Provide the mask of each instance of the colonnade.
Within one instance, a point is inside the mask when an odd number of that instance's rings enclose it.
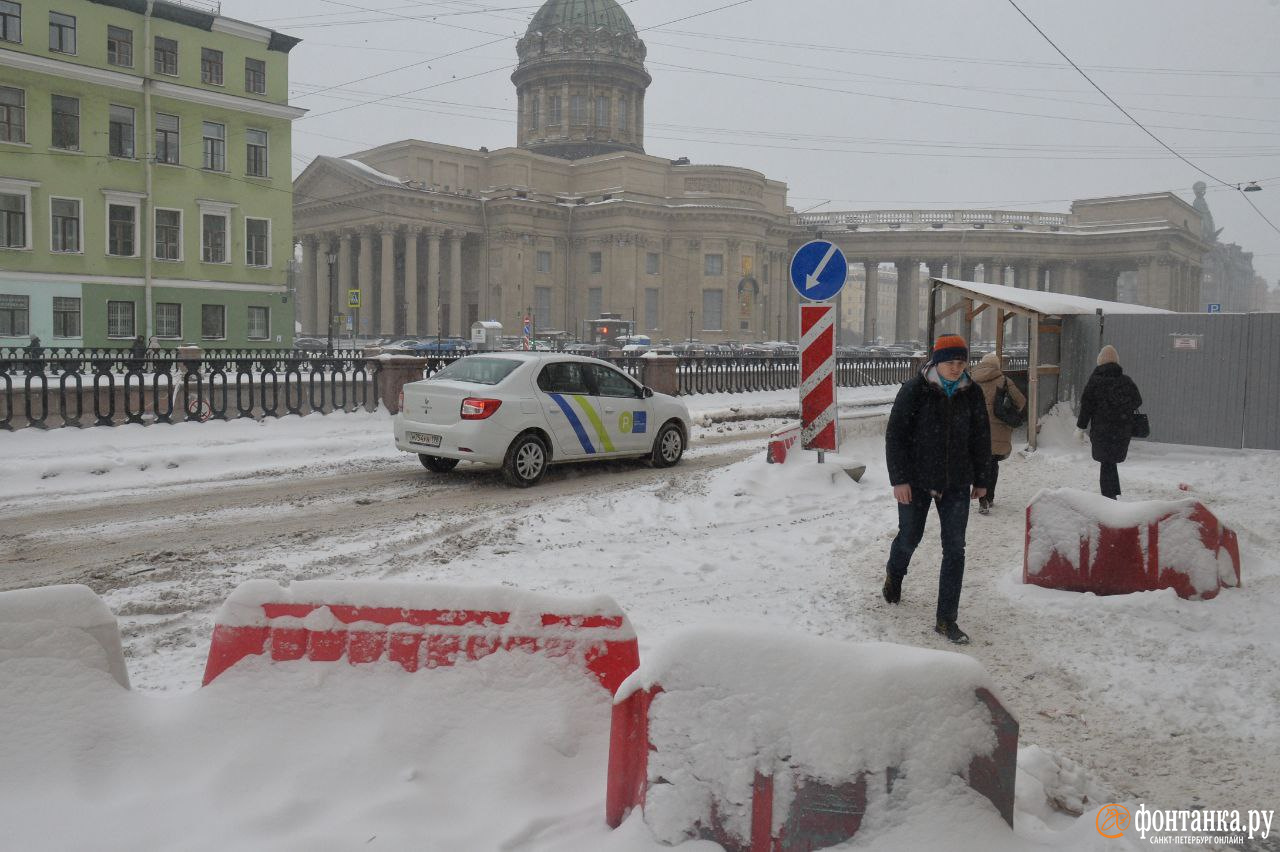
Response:
[[[304,233],[299,238],[302,245],[302,278],[297,287],[297,316],[305,332],[324,337],[343,314],[353,316],[352,331],[361,336],[464,336],[465,307],[463,301],[462,248],[467,232],[385,223],[331,231]],[[359,292],[359,307],[349,307],[349,292]]]

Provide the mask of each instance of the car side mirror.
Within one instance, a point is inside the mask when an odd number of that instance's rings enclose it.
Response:
[[[654,392],[652,388],[645,386],[642,390],[642,394],[643,398],[649,398],[654,396]]]

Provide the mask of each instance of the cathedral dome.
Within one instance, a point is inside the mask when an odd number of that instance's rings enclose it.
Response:
[[[556,157],[576,159],[622,150],[643,152],[643,100],[651,79],[644,67],[646,48],[630,20],[616,0],[548,0],[535,13],[524,36],[517,42],[518,65],[511,78],[517,89],[519,118],[516,132],[519,146]]]

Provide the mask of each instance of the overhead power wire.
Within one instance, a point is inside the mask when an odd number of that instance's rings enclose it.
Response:
[[[1164,149],[1190,167],[1221,185],[1238,188],[1238,184],[1234,184],[1217,177],[1178,152],[1140,122],[1102,88],[1078,65],[1020,8],[1015,0],[1008,0],[1009,4],[1040,34],[1042,38],[1088,82],[1128,119]],[[1276,232],[1280,234],[1280,227],[1273,223],[1242,191],[1241,195],[1260,217]]]

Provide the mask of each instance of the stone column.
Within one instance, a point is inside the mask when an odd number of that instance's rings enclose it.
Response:
[[[335,297],[335,314],[349,314],[350,309],[345,307],[347,303],[347,291],[352,288],[352,257],[354,253],[356,234],[350,230],[346,230],[341,233],[338,255],[337,293]],[[335,332],[335,337],[340,335],[344,328],[338,328]]]
[[[437,229],[431,229],[428,233],[427,286],[425,301],[426,305],[426,330],[428,335],[440,335],[444,333],[440,325],[441,315],[440,307],[441,303],[440,281],[441,265],[441,232]]]
[[[1195,312],[1207,310],[1202,291],[1203,272],[1202,268],[1188,263],[1187,275],[1188,279],[1188,311]],[[1238,307],[1241,311],[1247,309],[1248,301]]]
[[[380,318],[378,332],[380,336],[389,337],[395,334],[395,324],[396,308],[394,294],[395,252],[394,254],[395,226],[385,223],[380,226],[381,238],[381,255]]]
[[[405,334],[409,336],[416,336],[419,332],[418,313],[419,297],[418,260],[418,239],[420,231],[420,226],[409,226],[405,232],[405,270],[404,274],[405,294]]]
[[[865,279],[864,294],[863,327],[862,331],[863,345],[870,345],[874,343],[878,332],[877,325],[879,309],[878,273],[879,261],[863,261]]]
[[[461,337],[464,319],[461,264],[463,232],[459,231],[453,231],[449,233],[450,249],[450,309],[449,336]]]
[[[314,284],[316,289],[315,310],[316,336],[327,336],[332,317],[336,313],[332,293],[336,288],[329,278],[333,271],[328,262],[328,254],[332,249],[331,234],[325,233],[318,236],[314,246],[314,266],[316,273]]]
[[[360,307],[357,314],[359,321],[357,333],[363,336],[370,336],[373,325],[373,294],[374,290],[373,273],[373,246],[374,226],[365,226],[360,231],[360,251],[358,261],[358,288],[360,292]]]
[[[919,263],[911,259],[901,259],[895,262],[897,273],[896,313],[895,320],[895,342],[916,339],[918,334],[919,295],[920,291],[919,278]]]
[[[315,237],[309,234],[299,236],[298,240],[302,247],[302,260],[298,278],[295,282],[294,301],[294,313],[296,321],[302,325],[302,335],[308,331],[308,327],[315,315],[315,299],[317,295],[315,253],[314,249]]]

